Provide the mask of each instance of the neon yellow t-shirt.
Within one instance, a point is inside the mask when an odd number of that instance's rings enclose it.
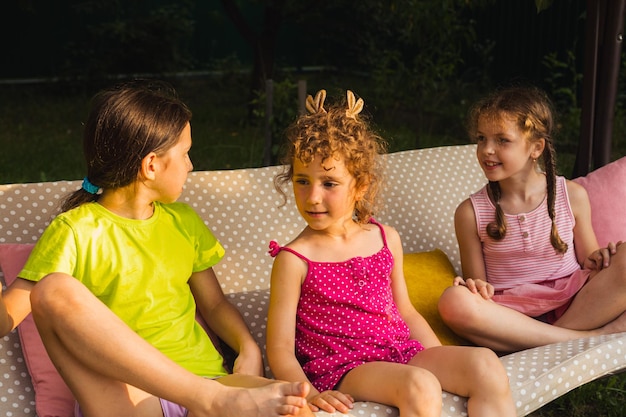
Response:
[[[208,336],[195,319],[196,305],[188,283],[191,274],[212,267],[224,256],[224,249],[194,210],[184,203],[161,204],[154,202],[154,215],[148,220],[132,220],[115,215],[97,203],[87,203],[56,217],[44,232],[19,276],[27,280],[38,281],[51,272],[62,272],[77,278],[94,294],[138,334],[174,361],[195,374],[208,377],[225,375],[222,358]]]

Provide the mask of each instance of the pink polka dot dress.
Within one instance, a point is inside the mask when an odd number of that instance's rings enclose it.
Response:
[[[420,351],[424,349],[420,342],[410,339],[408,327],[400,315],[392,295],[390,276],[394,261],[381,225],[372,220],[381,230],[384,248],[367,258],[357,257],[341,262],[314,262],[289,248],[279,246],[274,240],[270,244],[270,255],[275,256],[282,250],[292,253],[307,262],[308,272],[301,289],[301,294],[297,310],[295,343],[296,355],[306,375],[318,391],[333,390],[347,372],[362,364],[375,361],[406,363]]]

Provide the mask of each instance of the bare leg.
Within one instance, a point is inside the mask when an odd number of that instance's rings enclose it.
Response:
[[[517,415],[510,389],[509,379],[502,364],[494,352],[487,348],[456,346],[438,346],[421,351],[410,361],[410,365],[421,367],[433,373],[441,383],[442,388],[449,392],[468,397],[468,416],[493,417],[511,417]]]
[[[472,293],[462,286],[454,286],[446,289],[439,300],[439,311],[444,321],[453,331],[470,341],[480,346],[485,346],[500,352],[510,352],[557,342],[593,335],[600,334],[600,330],[585,331],[573,330],[551,325],[534,319],[507,307],[502,306],[490,300],[486,300],[479,295]]]
[[[509,308],[501,306],[468,291],[465,287],[460,286],[447,288],[439,302],[439,310],[444,321],[458,334],[479,345],[486,346],[498,351],[507,352],[588,336],[626,332],[626,245],[619,245],[616,254],[612,256],[610,266],[593,275],[574,298],[570,306],[563,316],[552,325],[541,322]]]
[[[409,417],[426,416],[439,417],[441,413],[442,401],[441,385],[435,376],[427,370],[407,365],[384,362],[372,362],[359,366],[348,373],[343,379],[338,388],[342,392],[349,394],[357,401],[374,401],[397,407],[402,417]]]
[[[613,333],[626,331],[626,316],[622,316],[626,308],[626,245],[620,245],[617,249],[617,253],[611,257],[610,266],[593,275],[587,283],[574,298],[569,308],[560,319],[555,322],[557,326],[580,330],[600,328],[605,326],[604,333]]]
[[[305,399],[309,386],[302,383],[280,383],[252,376],[246,385],[263,387],[252,389],[234,388],[192,374],[170,360],[141,338],[116,316],[77,280],[65,274],[52,274],[35,285],[31,294],[33,315],[50,356],[62,376],[76,397],[86,414],[92,416],[162,416],[158,398],[164,398],[184,406],[196,417],[220,415],[226,417],[311,415]]]

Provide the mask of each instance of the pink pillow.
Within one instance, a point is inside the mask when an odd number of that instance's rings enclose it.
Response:
[[[585,188],[589,196],[592,213],[592,223],[599,245],[604,248],[610,240],[614,242],[621,240],[626,241],[626,217],[621,212],[626,196],[626,156],[595,170],[584,176],[573,180]]]
[[[29,314],[23,322],[18,326],[18,330],[27,367],[30,373],[35,393],[35,406],[38,417],[73,417],[75,401],[71,392],[55,368],[48,355],[35,325],[32,315]],[[25,263],[34,245],[30,244],[0,244],[0,268],[2,269],[7,286],[14,281]]]

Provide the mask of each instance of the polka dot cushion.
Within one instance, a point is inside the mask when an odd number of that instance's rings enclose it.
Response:
[[[461,270],[460,261],[453,222],[453,218],[456,207],[472,193],[480,189],[487,182],[476,160],[475,145],[461,145],[400,152],[388,155],[387,185],[384,192],[385,209],[378,217],[381,222],[389,224],[397,229],[402,238],[405,253],[423,252],[439,248],[447,254],[458,274]]]
[[[281,167],[191,173],[181,200],[194,207],[226,248],[226,256],[215,268],[224,291],[241,312],[251,332],[261,347],[265,348],[265,322],[269,293],[269,281],[272,259],[267,253],[269,241],[273,239],[284,245],[296,236],[304,226],[287,189],[288,198],[285,204],[273,187],[273,178]],[[456,206],[486,182],[476,162],[474,144],[400,152],[386,156],[388,164],[387,178],[384,187],[385,208],[376,218],[393,226],[401,233],[406,254],[439,248],[448,255],[456,271],[461,271],[452,218]],[[626,367],[626,333],[609,337],[591,338],[537,348],[501,357],[510,377],[519,416],[525,415],[566,392],[591,380]],[[0,185],[0,243],[34,243],[57,211],[58,204],[64,195],[80,186],[80,181],[63,181],[33,184]],[[35,416],[34,393],[17,334],[13,332],[0,340],[0,417]],[[374,403],[357,403],[349,416],[398,417],[397,409]],[[443,416],[466,416],[466,399],[443,392]],[[330,414],[318,413],[320,417]]]
[[[509,376],[514,398],[519,415],[526,415],[577,387],[606,375],[623,371],[626,366],[626,332],[610,335],[579,339],[526,350],[501,358]]]
[[[35,416],[35,397],[34,392],[28,371],[24,360],[18,335],[16,331],[0,339],[0,416],[12,417],[31,416]]]

